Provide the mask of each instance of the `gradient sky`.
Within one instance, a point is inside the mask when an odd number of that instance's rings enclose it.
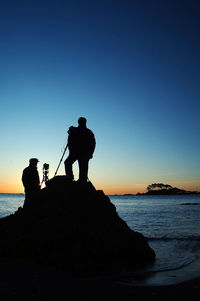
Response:
[[[156,182],[160,182],[191,190],[200,190],[200,38],[200,2],[196,0],[180,1],[123,0],[119,1],[102,0],[42,1],[9,1],[1,1],[0,14],[0,101],[1,105],[0,132],[0,192],[23,192],[21,177],[22,171],[28,164],[29,158],[36,157],[40,160],[38,170],[42,179],[42,166],[45,162],[50,164],[50,178],[54,175],[67,141],[67,130],[70,125],[76,126],[78,117],[83,116],[87,118],[89,128],[95,133],[97,145],[93,160],[90,161],[89,178],[97,189],[102,189],[106,193],[133,193],[145,191],[147,185]],[[57,174],[64,175],[64,163]],[[78,167],[75,163],[74,170],[77,179]]]

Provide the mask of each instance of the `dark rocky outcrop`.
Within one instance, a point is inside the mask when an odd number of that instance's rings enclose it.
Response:
[[[26,200],[23,208],[19,208],[15,214],[0,219],[0,256],[17,256],[38,259],[47,262],[54,262],[64,264],[69,267],[71,266],[92,265],[95,269],[98,265],[105,268],[109,264],[118,268],[140,266],[154,261],[155,253],[149,246],[143,235],[130,229],[126,223],[118,215],[115,207],[107,196],[101,190],[96,190],[90,182],[83,184],[78,182],[70,181],[64,176],[58,176],[49,181],[46,188],[42,189],[36,200]]]

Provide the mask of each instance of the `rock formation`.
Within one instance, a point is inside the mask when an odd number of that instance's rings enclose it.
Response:
[[[90,182],[83,184],[78,182],[67,180],[66,176],[58,176],[47,182],[47,186],[42,190],[36,199],[26,200],[23,208],[19,208],[15,214],[0,219],[0,256],[28,257],[47,262],[55,262],[61,264],[65,264],[67,267],[88,265],[93,266],[94,270],[98,266],[106,270],[106,266],[111,265],[118,269],[125,267],[134,267],[155,261],[155,253],[149,246],[143,235],[130,229],[124,220],[121,219],[117,213],[115,207],[107,196],[101,190],[96,190]]]

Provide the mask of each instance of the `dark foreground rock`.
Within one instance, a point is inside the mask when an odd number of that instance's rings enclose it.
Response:
[[[109,198],[101,191],[95,189],[91,183],[82,184],[78,182],[73,182],[68,180],[63,176],[58,176],[49,181],[47,187],[42,190],[35,200],[26,200],[23,208],[19,208],[15,214],[0,219],[0,255],[5,256],[31,258],[42,261],[65,265],[69,269],[86,269],[89,265],[92,270],[111,269],[118,270],[124,268],[131,268],[153,262],[155,258],[155,253],[149,246],[143,235],[130,229],[126,223],[118,216],[115,206],[111,203]]]

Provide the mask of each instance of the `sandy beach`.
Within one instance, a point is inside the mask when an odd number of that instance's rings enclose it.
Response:
[[[18,259],[0,258],[1,271],[0,276],[0,282],[1,300],[18,300],[22,301],[33,300],[171,300],[175,300],[184,297],[185,299],[189,298],[191,300],[200,300],[200,277],[193,280],[174,285],[166,286],[134,286],[121,283],[114,277],[94,277],[86,278],[73,276],[66,271],[61,267],[49,266],[42,265],[25,259]]]

